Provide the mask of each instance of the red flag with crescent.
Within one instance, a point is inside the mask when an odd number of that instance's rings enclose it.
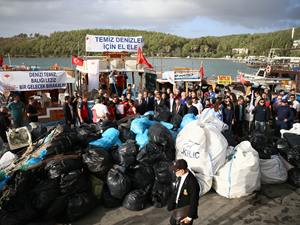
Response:
[[[143,55],[141,50],[140,47],[139,47],[137,59],[137,63],[146,65],[147,67],[153,69],[152,65],[148,63],[144,56]]]
[[[0,67],[4,66],[3,65],[3,59],[4,58],[0,57]]]
[[[241,73],[238,79],[239,79],[242,84],[244,85],[243,74]]]
[[[75,65],[82,66],[83,65],[83,61],[85,60],[72,56],[72,64]]]

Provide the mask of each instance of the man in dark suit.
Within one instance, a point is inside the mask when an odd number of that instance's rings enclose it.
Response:
[[[161,94],[158,92],[156,95],[156,100],[154,102],[154,111],[158,109],[157,108],[162,106],[165,105],[164,99],[163,101],[161,98]]]
[[[198,213],[197,215],[200,188],[198,183],[196,179],[192,173],[187,169],[187,162],[183,159],[177,160],[175,165],[168,168],[178,176],[178,181],[176,181],[175,191],[173,192],[170,200],[168,206],[168,211],[172,211],[172,210],[184,207],[189,205],[190,207],[187,216],[181,220],[181,224],[188,224],[193,225],[193,220],[198,218]],[[176,221],[172,215],[170,221],[170,225],[175,225]]]
[[[65,102],[63,106],[63,111],[66,125],[71,126],[71,124],[74,124],[74,113],[72,107],[70,103],[71,103],[71,98],[68,96],[65,97]]]
[[[146,103],[147,109],[147,111],[153,111],[154,109],[154,98],[155,97],[151,96],[151,93],[146,91],[144,93],[144,99]]]
[[[137,113],[138,113],[142,115],[147,111],[147,107],[146,102],[142,97],[143,97],[141,93],[138,94],[138,99],[136,101],[136,105]]]
[[[175,103],[177,103],[173,106],[172,113],[173,115],[178,114],[182,117],[184,117],[184,116],[186,113],[186,107],[181,104],[180,99],[176,99]]]
[[[188,110],[187,113],[187,114],[191,114],[190,113],[195,115],[196,117],[198,114],[198,109],[194,106],[192,104],[192,100],[188,100],[186,105],[187,105]]]
[[[170,110],[171,114],[173,111],[173,107],[177,104],[175,102],[176,98],[175,100],[174,95],[171,91],[169,94],[169,98],[167,100],[167,105]]]

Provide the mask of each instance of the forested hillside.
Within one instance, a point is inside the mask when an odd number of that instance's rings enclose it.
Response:
[[[113,30],[113,29],[88,29],[84,30],[78,30],[58,32],[51,33],[50,36],[36,34],[18,34],[11,38],[0,38],[0,56],[7,57],[8,52],[11,57],[69,57],[73,55],[77,56],[78,52],[78,40],[79,42],[79,50],[81,56],[85,54],[85,44],[84,42],[86,34],[99,35],[130,36],[142,36],[144,40],[145,44],[142,52],[147,56],[155,55],[160,52],[165,56],[171,56],[184,57],[189,55],[196,57],[215,57],[219,58],[228,55],[235,55],[232,51],[233,48],[248,48],[251,55],[268,55],[273,41],[273,48],[291,48],[293,41],[291,37],[291,29],[287,30],[282,30],[268,33],[246,34],[232,35],[217,37],[209,36],[190,39],[160,32],[128,29]],[[300,51],[293,51],[287,50],[285,51],[276,51],[276,55],[287,56],[300,56]],[[294,39],[300,39],[300,27],[295,29],[295,34]],[[88,53],[88,55],[101,55],[101,53]]]

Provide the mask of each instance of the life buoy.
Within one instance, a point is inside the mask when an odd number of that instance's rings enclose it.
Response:
[[[267,74],[271,72],[271,66],[267,66],[266,70]]]

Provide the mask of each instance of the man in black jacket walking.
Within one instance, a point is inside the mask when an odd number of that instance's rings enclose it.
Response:
[[[177,160],[175,165],[168,168],[175,173],[178,178],[178,180],[176,183],[175,191],[173,192],[167,209],[169,211],[190,205],[189,211],[187,215],[184,219],[180,221],[182,225],[183,224],[188,224],[193,225],[193,220],[198,218],[198,213],[197,215],[200,188],[198,183],[196,179],[192,173],[187,169],[187,162],[183,159]],[[172,214],[170,221],[170,225],[175,225],[176,221]]]

